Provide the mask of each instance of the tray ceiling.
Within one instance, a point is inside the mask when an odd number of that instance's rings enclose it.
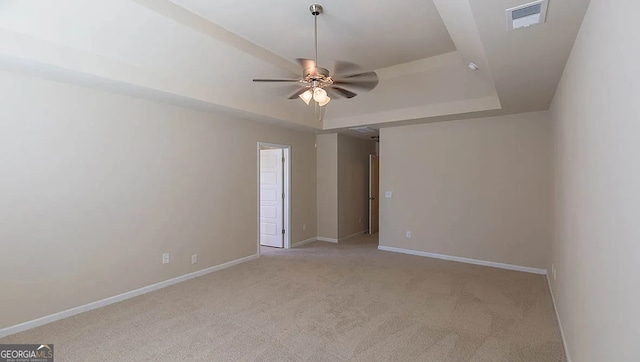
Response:
[[[222,111],[236,116],[294,127],[336,129],[362,125],[385,126],[450,119],[471,114],[504,114],[548,109],[589,0],[550,0],[546,24],[510,32],[506,31],[504,10],[525,2],[513,0],[484,0],[322,1],[325,11],[319,18],[319,64],[330,69],[335,60],[351,61],[379,73],[379,87],[350,100],[337,100],[330,102],[322,124],[314,118],[313,111],[299,101],[286,99],[288,87],[252,83],[251,78],[294,77],[301,72],[294,58],[313,58],[313,19],[308,9],[309,4],[285,0],[263,1],[197,0],[113,0],[106,2],[89,2],[80,0],[38,1],[5,0],[0,2],[0,67],[51,78],[205,110]],[[479,65],[481,69],[474,72],[467,67],[469,60]]]

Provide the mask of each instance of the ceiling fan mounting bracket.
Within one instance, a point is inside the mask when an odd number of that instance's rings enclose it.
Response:
[[[309,9],[310,9],[312,15],[314,16],[318,16],[319,14],[323,13],[323,8],[321,5],[317,4],[312,4]]]

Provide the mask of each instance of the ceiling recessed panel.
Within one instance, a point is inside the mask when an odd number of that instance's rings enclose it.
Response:
[[[349,61],[373,70],[450,52],[456,49],[433,2],[422,0],[387,1],[383,2],[331,0],[320,1],[325,11],[318,18],[319,65],[330,68],[335,60]],[[288,59],[314,58],[314,20],[308,8],[311,3],[287,0],[262,1],[252,0],[240,2],[233,0],[171,0],[177,4],[260,46]]]
[[[390,111],[396,109],[405,109],[431,105],[446,104],[485,98],[496,94],[493,84],[484,79],[480,73],[471,71],[456,53],[448,57],[449,63],[424,69],[415,68],[413,72],[403,74],[393,77],[386,77],[382,79],[380,85],[372,91],[348,100],[340,99],[331,102],[326,114],[326,119],[352,117],[358,117],[364,113],[371,114]]]

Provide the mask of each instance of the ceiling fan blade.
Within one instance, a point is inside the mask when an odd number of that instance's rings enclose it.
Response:
[[[346,61],[336,60],[334,64],[333,73],[332,75],[335,77],[346,76],[351,75],[355,73],[360,73],[364,70],[358,65],[354,63],[348,62]]]
[[[329,97],[332,99],[338,99],[345,98],[345,96],[337,91],[334,90],[335,86],[330,86],[325,88]]]
[[[335,86],[328,87],[327,89],[328,93],[332,94],[330,93],[338,94],[340,97],[351,98],[355,97],[357,94],[344,88],[338,87],[334,85]]]
[[[304,68],[302,69],[314,69],[316,68],[316,64],[314,60],[301,58],[297,58],[298,63]]]
[[[290,96],[289,95],[288,99],[295,99],[297,98],[303,93],[309,89],[309,87],[303,87],[299,89],[294,93]]]
[[[253,79],[253,82],[301,82],[301,80],[299,79]]]
[[[356,74],[337,79],[334,79],[334,84],[339,85],[343,85],[361,89],[366,90],[372,90],[378,85],[379,81],[377,74],[374,72],[366,72],[362,73]]]

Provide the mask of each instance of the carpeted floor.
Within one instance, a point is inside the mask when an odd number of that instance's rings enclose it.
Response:
[[[380,251],[375,235],[358,238],[338,245],[318,241],[289,251],[264,247],[261,258],[151,293],[1,339],[0,343],[55,343],[56,361],[433,361],[565,361],[561,339],[546,281],[543,276]]]

